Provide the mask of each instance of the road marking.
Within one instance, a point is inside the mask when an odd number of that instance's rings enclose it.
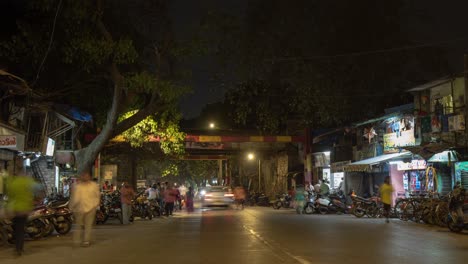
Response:
[[[252,235],[259,240],[269,248],[270,248],[275,255],[283,261],[285,261],[285,259],[281,257],[281,256],[277,254],[279,252],[285,255],[301,264],[310,264],[312,263],[298,256],[295,256],[289,252],[279,245],[275,246],[264,238],[261,235],[251,228],[243,224],[243,228],[246,230]]]

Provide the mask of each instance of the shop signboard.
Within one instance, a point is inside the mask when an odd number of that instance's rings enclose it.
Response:
[[[412,170],[425,170],[426,168],[426,161],[424,160],[413,160],[410,162],[401,162],[397,163],[397,168],[399,171]]]
[[[351,163],[351,161],[349,160],[347,161],[343,161],[331,163],[331,171],[332,173],[343,172],[345,171],[344,168],[347,165]]]
[[[17,145],[17,137],[14,135],[0,135],[0,148],[15,148]]]
[[[384,153],[392,153],[399,152],[401,147],[410,146],[414,146],[416,142],[414,132],[414,117],[409,115],[404,117],[398,117],[387,119],[386,124],[386,132],[383,136],[384,144]]]

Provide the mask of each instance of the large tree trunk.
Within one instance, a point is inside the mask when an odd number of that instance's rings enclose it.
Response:
[[[110,71],[112,78],[114,81],[114,85],[113,98],[112,105],[108,113],[106,122],[100,134],[86,147],[75,152],[75,155],[78,173],[80,174],[86,171],[90,171],[96,158],[110,138],[113,136],[113,131],[115,127],[119,112],[119,107],[122,90],[122,77],[119,72],[116,65],[112,63]]]

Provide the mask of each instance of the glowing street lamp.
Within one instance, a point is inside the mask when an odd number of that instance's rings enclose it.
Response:
[[[259,193],[261,189],[261,160],[262,159],[258,158],[258,183]],[[250,160],[254,160],[255,159],[255,155],[252,153],[248,153],[247,157],[249,161]]]
[[[210,128],[213,129],[215,128],[215,125],[212,121],[209,125]]]

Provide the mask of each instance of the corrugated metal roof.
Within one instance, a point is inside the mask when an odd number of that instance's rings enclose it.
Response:
[[[412,92],[423,91],[440,85],[451,82],[454,79],[448,78],[442,78],[444,79],[440,79],[423,84],[407,90],[407,92]]]

